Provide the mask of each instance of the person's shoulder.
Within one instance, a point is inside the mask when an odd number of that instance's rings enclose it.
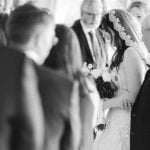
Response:
[[[11,60],[13,59],[17,59],[15,61],[22,59],[26,57],[25,54],[20,51],[16,49],[5,46],[0,46],[0,57],[7,57],[8,59],[11,58]]]
[[[135,48],[133,47],[129,47],[125,50],[125,54],[127,54],[127,55],[131,53],[134,53]]]
[[[136,47],[129,47],[125,52],[123,60],[123,64],[126,65],[127,69],[129,67],[130,69],[131,66],[138,70],[138,69],[142,67],[143,69],[144,62],[142,58],[142,55],[140,51],[142,51],[140,48]]]
[[[78,28],[80,25],[81,27],[80,19],[76,20],[72,26],[73,29]]]
[[[128,48],[127,48],[124,54],[124,57],[127,59],[139,59],[140,57],[140,48],[136,47],[130,47]]]
[[[39,87],[41,94],[43,98],[49,101],[48,103],[50,103],[52,102],[57,105],[57,102],[60,104],[65,103],[61,106],[68,105],[70,102],[70,100],[72,96],[72,92],[74,91],[74,82],[68,78],[63,74],[61,74],[58,72],[49,68],[47,68],[44,66],[38,66],[38,73],[37,71],[39,82]],[[48,99],[50,98],[51,100]],[[62,101],[60,102],[57,101]]]
[[[49,82],[52,82],[50,83],[55,85],[56,84],[60,87],[66,87],[64,88],[70,87],[70,89],[73,85],[73,81],[66,76],[65,74],[57,72],[57,71],[51,69],[44,66],[38,66],[39,73],[43,78]]]

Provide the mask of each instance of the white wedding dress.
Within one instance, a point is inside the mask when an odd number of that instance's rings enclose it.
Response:
[[[131,112],[131,110],[125,110],[118,107],[112,107],[114,108],[110,108],[106,119],[107,119],[107,123],[106,128],[102,133],[98,133],[93,145],[93,150],[130,150],[130,122],[131,116],[130,118]],[[122,62],[119,69],[118,73],[116,73],[118,80],[119,90],[118,88],[117,96],[121,95],[124,92],[128,92],[130,89],[129,84],[133,84],[132,83],[128,83],[126,75],[128,74],[126,73],[125,72],[125,68],[123,67],[128,66],[130,70],[133,65],[131,62],[131,65],[125,65],[124,62]],[[143,79],[142,80],[144,79],[146,70],[144,61],[143,61],[141,56],[139,56],[134,48],[128,48],[125,53],[124,60],[130,62],[129,61],[125,59],[128,58],[128,55],[135,55],[139,58],[134,58],[141,62],[141,75]],[[137,93],[136,92],[134,96],[134,93],[130,93],[128,98],[133,97],[131,98],[136,97]],[[133,76],[135,77],[132,76],[130,81],[133,81],[131,80],[137,77]]]

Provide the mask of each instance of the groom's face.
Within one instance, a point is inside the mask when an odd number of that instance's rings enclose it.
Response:
[[[148,22],[145,22],[145,21],[143,22],[144,24],[142,24],[142,39],[148,51],[150,52],[150,26],[148,27]],[[145,23],[147,24],[146,26]],[[149,18],[150,19],[150,18]],[[149,25],[150,25],[150,24]]]

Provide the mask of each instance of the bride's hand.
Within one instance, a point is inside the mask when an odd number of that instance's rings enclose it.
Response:
[[[129,100],[125,99],[123,102],[122,107],[122,109],[131,110],[132,109],[132,105],[133,105]]]
[[[86,62],[84,62],[82,69],[83,74],[88,75],[90,73],[90,69],[88,67]]]
[[[107,102],[108,98],[103,98],[103,105],[102,108],[104,112],[107,108]]]

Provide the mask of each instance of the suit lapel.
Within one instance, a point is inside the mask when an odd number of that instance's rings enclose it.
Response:
[[[74,27],[76,34],[77,32],[77,35],[79,39],[80,44],[83,57],[83,60],[87,62],[88,63],[93,63],[93,61],[92,54],[91,54],[89,46],[85,35],[80,22],[79,19],[75,24],[75,29]]]

